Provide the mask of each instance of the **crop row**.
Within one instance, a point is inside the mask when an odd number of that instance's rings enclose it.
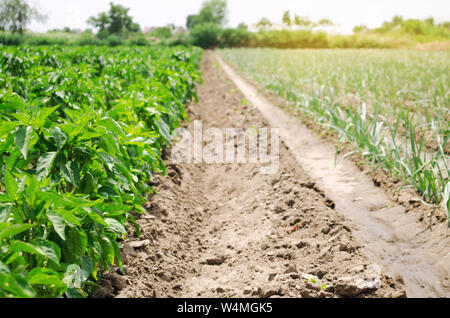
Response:
[[[161,150],[170,143],[173,132],[186,117],[184,105],[196,97],[196,82],[200,80],[198,65],[202,54],[200,49],[172,48],[114,48],[0,47],[0,297],[86,297],[101,272],[115,264],[122,266],[120,259],[120,242],[126,234],[126,224],[136,224],[133,213],[145,213],[143,205],[151,189],[148,182],[155,173],[165,173],[165,168],[161,158]]]

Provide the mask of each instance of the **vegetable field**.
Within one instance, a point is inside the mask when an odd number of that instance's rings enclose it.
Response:
[[[357,152],[368,162],[376,166],[380,166],[404,182],[404,186],[411,187],[421,193],[426,201],[436,205],[448,200],[450,186],[447,186],[449,173],[450,104],[449,95],[450,53],[445,51],[359,50],[320,50],[229,49],[220,51],[222,55],[238,69],[266,90],[282,97],[308,117],[336,134],[340,142],[351,144],[352,150],[349,155]]]
[[[161,150],[169,144],[172,133],[187,116],[184,109],[186,103],[196,98],[196,84],[200,79],[198,68],[202,53],[200,49],[172,48],[114,48],[0,47],[0,297],[85,297],[101,272],[109,269],[114,263],[121,267],[120,240],[124,238],[128,222],[136,224],[133,214],[145,212],[143,206],[151,189],[148,183],[153,174],[166,171],[161,159]]]

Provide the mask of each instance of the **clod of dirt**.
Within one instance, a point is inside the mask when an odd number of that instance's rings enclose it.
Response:
[[[326,235],[331,231],[331,228],[329,226],[325,226],[327,227],[322,228],[321,232]]]
[[[282,292],[281,287],[276,285],[270,284],[266,284],[259,288],[258,289],[257,293],[260,298],[270,298],[270,297],[278,295],[279,296],[283,296]]]
[[[307,181],[309,182],[301,182],[300,184],[301,186],[309,189],[313,189],[316,185],[316,183],[311,181]]]
[[[389,295],[388,293],[388,298],[407,298],[406,291],[404,290],[400,290],[402,291],[397,291],[391,292]]]
[[[129,243],[130,247],[131,247],[136,249],[144,247],[150,244],[151,243],[150,240],[145,240],[141,241],[131,242]]]
[[[356,273],[362,273],[364,271],[364,267],[363,265],[359,265],[355,267],[350,270],[351,272]]]
[[[109,278],[113,287],[120,291],[120,290],[124,289],[127,285],[126,280],[124,277],[117,274],[112,274]]]
[[[121,252],[121,262],[124,264],[128,264],[130,260],[136,256],[136,252],[134,250],[128,243],[124,243]]]
[[[102,285],[103,286],[99,288],[93,293],[92,297],[95,298],[108,298],[113,296],[114,290],[114,289],[110,280],[105,280]]]
[[[393,278],[394,278],[395,281],[403,285],[404,285],[404,280],[402,276],[398,274],[395,274]]]
[[[300,293],[301,297],[304,298],[314,298],[318,297],[318,295],[315,291],[311,290],[302,290]]]
[[[309,243],[305,241],[301,241],[297,243],[296,246],[298,249],[301,249],[305,247],[309,246]]]
[[[330,199],[326,199],[326,202],[325,202],[328,207],[332,209],[335,209],[336,206],[334,202]]]
[[[224,293],[225,291],[222,287],[218,287],[217,289],[216,287],[216,292],[219,293]]]
[[[312,290],[319,292],[321,291],[321,287],[319,285],[309,282],[306,283],[306,288]]]
[[[274,280],[274,279],[277,275],[277,273],[270,273],[269,276],[268,280],[269,282]]]
[[[344,297],[355,297],[365,292],[373,291],[379,288],[379,281],[376,280],[372,281],[365,281],[358,277],[344,277],[340,278],[334,286],[337,294]]]
[[[331,249],[331,248],[332,247],[328,246],[324,248],[319,252],[320,253],[316,256],[319,258],[321,258],[325,256]]]
[[[250,295],[252,292],[253,291],[252,288],[246,288],[243,290],[243,294],[246,295]]]
[[[222,255],[220,256],[209,256],[202,262],[203,264],[212,265],[221,265],[225,262],[226,258],[226,257]]]
[[[277,178],[272,178],[271,183],[272,186],[275,186],[280,180]]]
[[[286,274],[297,273],[298,273],[298,271],[295,265],[290,265],[286,270],[284,273]]]
[[[285,211],[284,207],[280,206],[276,206],[274,210],[274,212],[280,214],[278,213],[283,213]]]
[[[295,204],[295,200],[291,199],[286,202],[287,206],[289,206],[291,209]]]

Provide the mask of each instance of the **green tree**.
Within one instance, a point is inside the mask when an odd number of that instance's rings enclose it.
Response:
[[[353,28],[353,33],[357,34],[358,33],[368,32],[369,30],[369,28],[365,25],[358,25]]]
[[[268,18],[264,17],[257,23],[257,25],[258,27],[263,28],[269,27],[273,24],[271,22]]]
[[[110,8],[108,12],[102,12],[96,17],[90,17],[87,23],[98,29],[98,35],[124,35],[128,33],[135,33],[140,31],[140,26],[134,22],[132,17],[128,14],[130,9],[126,8],[121,5],[116,5],[111,2],[110,4]]]
[[[394,16],[392,19],[392,25],[394,26],[401,25],[404,21],[403,17],[401,16]]]
[[[435,21],[433,17],[430,17],[424,20],[424,22],[428,25],[433,26],[435,25]]]
[[[159,27],[155,29],[151,32],[151,35],[162,40],[164,39],[168,39],[172,37],[172,30],[170,26],[165,26],[167,27]]]
[[[285,11],[282,18],[282,21],[285,25],[290,26],[292,25],[292,23],[290,15],[290,11],[288,10],[289,11]]]
[[[23,0],[0,0],[0,29],[5,31],[9,31],[15,33],[23,34],[28,24],[33,21],[37,21],[41,22],[45,21],[47,17],[39,12],[36,8],[29,5],[27,1]]]
[[[215,48],[219,45],[222,29],[217,25],[213,23],[207,23],[205,24],[201,24],[196,26],[191,30],[190,34],[190,38],[191,44],[207,49]]]
[[[188,15],[186,25],[188,29],[192,29],[198,25],[209,23],[210,24],[214,24],[222,28],[226,23],[228,14],[227,0],[208,0],[203,2],[199,14]]]
[[[318,25],[323,26],[332,26],[334,25],[332,21],[329,19],[326,18],[319,20]]]
[[[421,21],[416,19],[411,19],[404,21],[402,24],[402,30],[406,33],[416,35],[424,34],[425,32],[425,26],[424,22]]]
[[[238,29],[248,30],[248,25],[246,23],[242,22],[240,24],[239,22]]]
[[[294,24],[300,26],[311,26],[313,23],[310,19],[306,17],[302,17],[296,14],[295,13],[294,20]]]

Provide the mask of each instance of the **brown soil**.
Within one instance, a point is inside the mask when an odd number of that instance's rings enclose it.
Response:
[[[376,168],[372,165],[367,164],[363,157],[359,154],[354,152],[354,147],[347,143],[343,143],[339,141],[339,137],[331,130],[317,124],[313,119],[294,107],[286,100],[265,90],[257,83],[235,68],[232,69],[247,82],[258,89],[259,94],[260,94],[269,101],[280,108],[285,112],[295,117],[312,132],[318,137],[330,143],[337,145],[340,156],[345,156],[351,152],[354,153],[347,157],[350,160],[364,173],[370,176],[374,185],[381,188],[391,201],[401,205],[405,207],[408,214],[411,210],[419,223],[423,223],[432,231],[433,227],[441,225],[447,222],[447,218],[442,208],[431,207],[423,204],[417,199],[423,197],[420,193],[410,188],[402,189],[402,181],[396,178],[391,175],[381,167]],[[430,146],[428,150],[436,150],[434,147]]]
[[[152,181],[159,194],[150,197],[147,214],[137,219],[143,233],[138,240],[132,235],[125,241],[123,250],[124,274],[118,269],[105,275],[103,287],[97,290],[93,297],[405,297],[405,292],[401,284],[402,277],[391,278],[384,273],[377,274],[377,267],[362,254],[361,247],[354,238],[350,224],[334,210],[334,204],[303,171],[285,145],[281,142],[279,174],[273,175],[262,175],[258,164],[211,165],[205,164],[172,164],[167,153],[168,177],[157,177]],[[205,84],[199,86],[199,102],[189,108],[190,120],[202,119],[204,128],[269,127],[257,110],[243,102],[244,97],[228,79],[215,61],[211,53],[206,52],[201,67]],[[379,279],[380,285],[374,283]]]

